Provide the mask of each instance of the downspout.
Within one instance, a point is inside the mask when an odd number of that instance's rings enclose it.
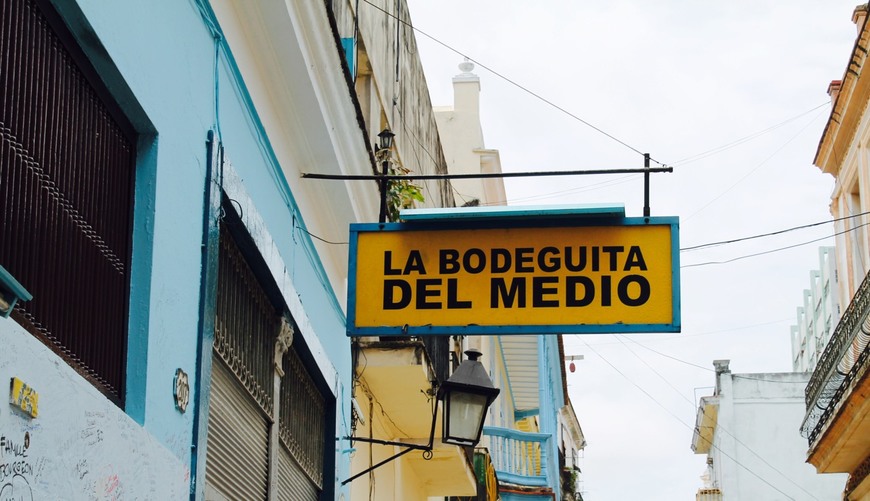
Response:
[[[220,207],[222,175],[222,169],[214,167],[222,165],[222,148],[216,139],[214,130],[209,130],[207,144],[206,183],[204,196],[200,294],[196,373],[193,397],[193,435],[191,448],[190,481],[190,501],[204,498],[206,447],[201,445],[207,436],[208,410],[209,405],[212,357],[211,353],[214,340],[214,330],[218,268]]]

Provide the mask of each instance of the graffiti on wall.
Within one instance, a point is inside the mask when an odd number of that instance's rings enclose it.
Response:
[[[36,472],[40,472],[42,468],[42,461],[35,467],[29,456],[28,451],[30,447],[30,432],[25,432],[21,438],[13,436],[0,435],[0,501],[33,501],[33,494],[30,482]]]
[[[32,501],[38,499],[67,499],[105,501],[128,499],[186,499],[190,491],[190,471],[185,461],[172,452],[155,437],[99,392],[65,363],[57,363],[57,357],[25,331],[12,324],[7,324],[7,330],[0,329],[9,351],[20,355],[12,358],[0,357],[0,381],[8,382],[15,374],[22,383],[16,387],[14,382],[10,385],[9,404],[0,407],[0,501]],[[189,437],[184,437],[178,443],[189,448]],[[31,389],[35,387],[40,389],[38,396]]]

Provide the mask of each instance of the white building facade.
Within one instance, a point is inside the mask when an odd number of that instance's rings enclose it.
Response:
[[[696,498],[709,501],[736,501],[745,500],[790,501],[831,500],[840,499],[847,476],[841,474],[817,475],[813,466],[806,463],[806,442],[798,433],[804,413],[804,389],[810,376],[805,373],[773,373],[731,374],[728,360],[718,360],[713,363],[716,370],[716,383],[714,395],[701,397],[691,449],[697,454],[706,454],[708,469],[704,476],[705,484]]]
[[[810,272],[810,288],[803,290],[803,305],[797,308],[797,322],[791,328],[792,357],[793,371],[798,372],[809,372],[813,371],[840,318],[837,268],[834,247],[820,247],[819,252],[819,269]]]

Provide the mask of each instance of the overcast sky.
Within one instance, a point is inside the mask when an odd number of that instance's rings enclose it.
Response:
[[[830,80],[842,78],[857,33],[851,18],[855,0],[731,1],[645,1],[409,0],[412,19],[418,29],[480,63],[475,70],[481,80],[481,117],[487,148],[499,149],[504,171],[565,170],[643,167],[642,151],[675,169],[673,174],[654,174],[651,186],[652,216],[680,216],[682,248],[763,233],[831,219],[828,207],[834,179],[811,164],[830,109],[826,90]],[[818,248],[832,239],[719,265],[684,266],[726,260],[830,236],[833,225],[823,226],[706,250],[682,253],[682,334],[670,335],[645,334],[565,336],[566,354],[586,356],[568,376],[569,391],[588,443],[583,462],[582,488],[585,501],[641,499],[648,501],[692,501],[701,483],[705,457],[694,455],[690,448],[698,397],[713,392],[713,359],[730,359],[733,373],[791,371],[790,329],[812,269],[818,269]],[[623,203],[629,216],[642,216],[643,194],[642,176],[540,178],[505,181],[510,205],[608,202]],[[452,104],[452,81],[462,57],[417,32],[418,44],[434,106]],[[572,117],[481,66],[493,70],[578,117]],[[582,123],[581,119],[615,137],[627,147]],[[768,478],[774,485],[788,480]]]

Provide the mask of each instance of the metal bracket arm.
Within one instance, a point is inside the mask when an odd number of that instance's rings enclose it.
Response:
[[[412,451],[417,450],[423,451],[423,456],[426,460],[431,459],[434,440],[434,435],[437,413],[437,402],[433,413],[428,444],[424,445],[390,441],[361,437],[344,437],[344,439],[372,444],[405,447],[404,450],[358,473],[341,482],[341,485],[345,485],[359,477],[368,473]]]

